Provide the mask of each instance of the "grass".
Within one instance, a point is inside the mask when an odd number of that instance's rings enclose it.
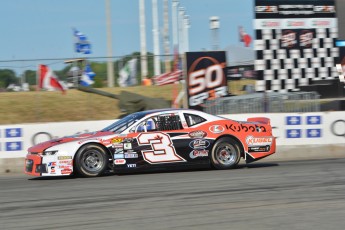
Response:
[[[0,124],[15,124],[28,123],[49,122],[72,121],[95,120],[109,120],[118,118],[122,114],[118,106],[119,100],[114,99],[94,94],[82,92],[75,89],[72,89],[63,94],[59,92],[32,91],[28,92],[6,92],[0,93]],[[139,86],[123,88],[116,87],[112,88],[102,88],[101,90],[119,95],[123,90],[154,98],[162,98],[171,101],[173,93],[173,85],[168,85],[164,86]],[[234,81],[229,84],[230,93],[239,94],[243,93],[241,90],[244,84],[248,84],[248,81]]]

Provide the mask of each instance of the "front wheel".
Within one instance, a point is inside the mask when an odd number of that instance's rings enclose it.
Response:
[[[82,176],[87,177],[95,177],[101,175],[106,170],[107,166],[108,159],[107,154],[104,149],[100,146],[93,144],[88,144],[79,149],[75,157],[74,164],[77,173]]]
[[[212,165],[217,169],[227,169],[234,168],[238,163],[240,159],[241,155],[239,146],[237,142],[231,138],[227,137],[223,137],[218,140],[213,147],[212,151],[211,160]]]

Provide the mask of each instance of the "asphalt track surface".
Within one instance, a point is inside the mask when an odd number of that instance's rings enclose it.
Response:
[[[196,170],[137,174],[111,175],[98,178],[77,178],[73,177],[45,178],[32,178],[22,175],[0,176],[0,230],[15,229],[201,229],[307,229],[345,229],[345,158],[341,159],[328,159],[308,161],[259,162],[248,165],[242,164],[237,169],[224,171],[208,170]]]

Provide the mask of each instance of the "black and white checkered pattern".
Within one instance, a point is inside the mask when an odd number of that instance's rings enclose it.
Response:
[[[312,48],[298,49],[286,49],[280,47],[280,41],[282,29],[256,29],[256,38],[254,42],[254,48],[256,52],[255,69],[257,73],[256,91],[279,92],[284,92],[299,91],[300,86],[310,85],[314,81],[326,79],[334,79],[338,77],[335,66],[339,51],[335,44],[339,29],[335,28],[316,28]]]

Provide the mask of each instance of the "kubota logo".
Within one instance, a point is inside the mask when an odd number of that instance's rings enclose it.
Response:
[[[213,133],[217,134],[220,133],[224,132],[225,128],[223,126],[219,125],[212,125],[214,126],[210,126],[209,130]]]

